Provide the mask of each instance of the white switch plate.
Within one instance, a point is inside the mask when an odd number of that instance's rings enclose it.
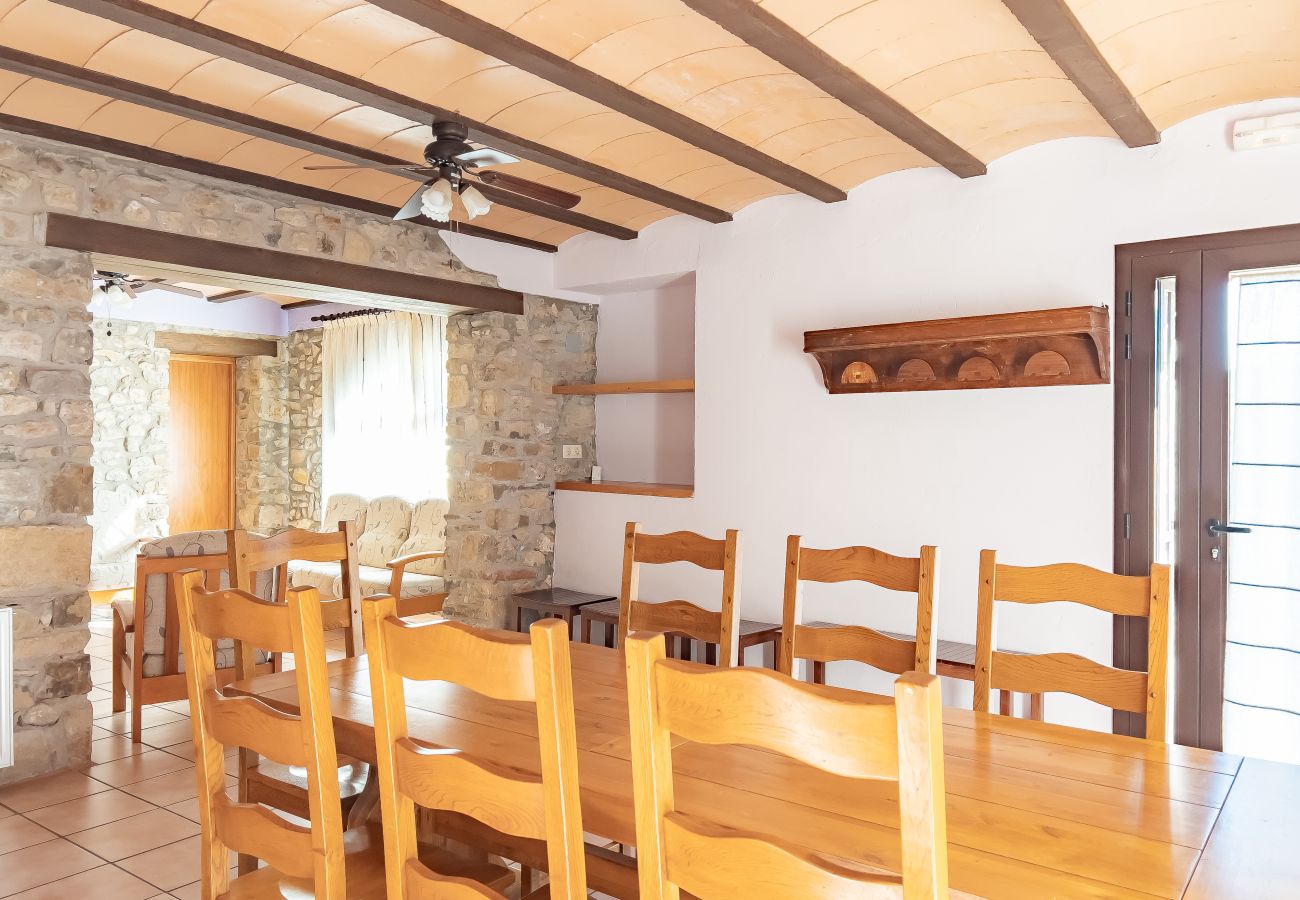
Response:
[[[583,454],[581,445],[563,445],[563,458],[568,459],[581,459]]]

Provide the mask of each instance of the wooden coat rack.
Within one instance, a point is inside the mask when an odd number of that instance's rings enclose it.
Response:
[[[1105,307],[1077,307],[805,332],[805,350],[818,360],[827,389],[832,393],[860,393],[1109,383],[1109,310]]]

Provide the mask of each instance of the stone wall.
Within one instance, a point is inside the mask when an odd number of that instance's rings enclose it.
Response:
[[[0,784],[87,761],[90,748],[89,662],[86,653],[91,535],[85,521],[91,510],[92,476],[89,464],[93,420],[88,370],[92,346],[91,318],[87,312],[92,268],[89,255],[44,247],[44,213],[54,211],[265,248],[483,284],[496,284],[493,277],[465,270],[433,229],[348,211],[38,139],[0,132],[0,302],[5,322],[0,330],[0,561],[0,603],[17,609],[16,684],[18,727],[16,765],[0,772]]]
[[[449,599],[445,609],[450,616],[497,627],[505,625],[506,599],[514,592],[551,585],[554,543],[553,491],[556,480],[589,478],[594,451],[594,397],[553,394],[553,384],[594,381],[596,366],[597,307],[591,305],[526,296],[524,316],[489,313],[457,315],[448,320],[448,425],[450,510],[447,518]],[[563,444],[582,445],[582,459],[562,459]]]
[[[281,340],[277,357],[255,356],[236,360],[235,483],[236,522],[239,528],[269,534],[289,525],[290,505],[288,462],[289,454],[289,429],[287,409],[288,359],[285,347]]]
[[[93,423],[88,372],[92,346],[89,314],[85,311],[91,272],[87,256],[31,246],[30,219],[6,211],[38,185],[35,165],[16,172],[3,168],[6,154],[0,150],[0,238],[24,246],[0,246],[0,605],[14,610],[15,765],[0,771],[0,784],[88,762],[91,726],[89,658],[84,651],[88,639],[90,530],[84,523],[92,504],[91,440]]]
[[[302,528],[315,528],[319,526],[322,514],[322,330],[317,328],[291,333],[285,341],[288,358],[287,405],[289,436],[288,464],[289,468],[289,525]]]
[[[89,374],[94,416],[93,448],[94,484],[94,513],[89,519],[93,532],[91,590],[114,589],[133,584],[137,539],[161,537],[167,532],[168,498],[168,446],[169,390],[168,351],[155,347],[155,326],[150,323],[94,321],[94,352]]]

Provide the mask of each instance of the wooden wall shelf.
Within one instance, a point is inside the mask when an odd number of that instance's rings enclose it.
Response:
[[[1079,307],[805,332],[805,350],[818,360],[827,389],[833,394],[1088,384],[1110,383],[1109,310],[1105,307]]]
[[[676,498],[691,498],[693,494],[693,485],[668,484],[616,481],[603,481],[598,483],[570,481],[556,483],[556,490],[605,493]]]
[[[684,393],[695,392],[695,379],[676,379],[638,382],[617,382],[590,384],[556,385],[552,388],[553,394],[584,395],[600,395],[646,393]]]

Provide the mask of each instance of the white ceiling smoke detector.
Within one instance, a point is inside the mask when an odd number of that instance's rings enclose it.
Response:
[[[1270,116],[1239,120],[1233,126],[1232,142],[1234,150],[1248,150],[1296,143],[1300,143],[1300,111]]]

